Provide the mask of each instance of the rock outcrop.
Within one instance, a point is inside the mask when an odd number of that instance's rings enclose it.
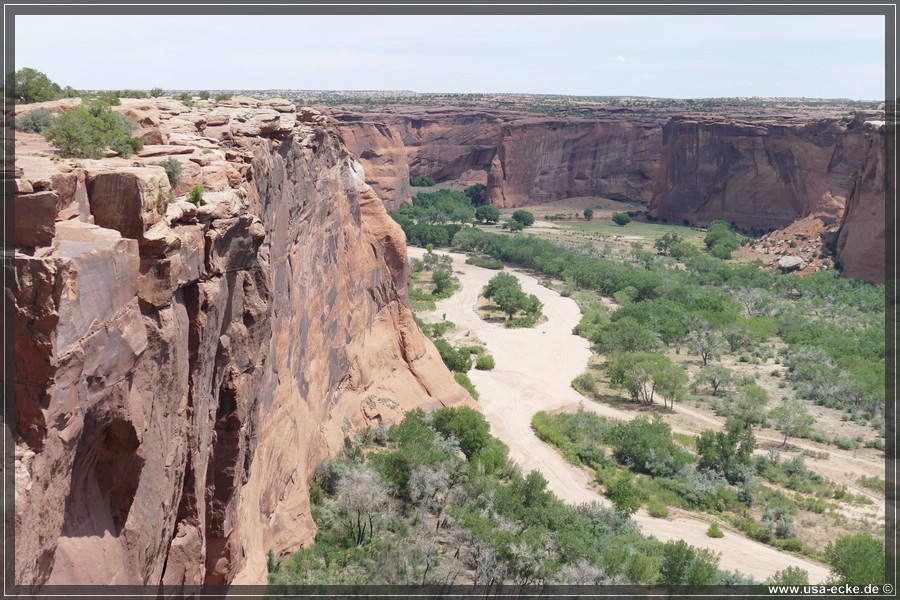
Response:
[[[174,157],[198,168],[184,173],[189,183],[208,186],[200,206],[170,196],[168,179],[154,157],[71,163],[50,161],[49,152],[21,155],[22,175],[16,204],[30,215],[16,226],[15,280],[16,506],[15,582],[28,585],[64,583],[179,585],[265,582],[265,552],[287,552],[312,539],[315,532],[308,501],[308,484],[319,461],[340,452],[345,435],[365,426],[397,421],[405,409],[472,402],[414,323],[407,299],[409,275],[403,233],[391,220],[357,164],[341,144],[334,123],[311,110],[298,115],[290,103],[237,98],[226,104],[199,103],[193,110],[171,101],[125,101],[123,105],[170,145],[191,150]],[[57,170],[49,180],[40,169]]]
[[[820,218],[827,223],[838,223],[841,218],[849,187],[849,178],[863,160],[868,144],[863,133],[860,117],[845,125],[836,120],[822,120],[803,125],[772,122],[732,122],[722,118],[673,118],[663,128],[663,154],[649,213],[663,220],[705,225],[716,219],[729,221],[742,228],[764,230],[783,227],[800,218],[811,216]]]
[[[400,107],[395,113],[369,114],[335,112],[344,140],[363,166],[367,180],[392,208],[410,199],[409,175],[430,177],[439,182],[450,181],[487,184],[490,202],[501,207],[512,207],[557,200],[574,196],[599,196],[649,202],[653,191],[653,178],[660,155],[661,137],[660,122],[649,119],[633,120],[566,120],[536,117],[525,113],[501,111],[469,111],[452,107]]]
[[[886,211],[885,146],[885,126],[883,121],[868,121],[864,126],[865,154],[858,168],[851,174],[849,191],[836,247],[836,255],[845,276],[881,283],[887,277],[885,256],[894,249],[885,247],[888,222]],[[893,213],[896,218],[896,206]]]

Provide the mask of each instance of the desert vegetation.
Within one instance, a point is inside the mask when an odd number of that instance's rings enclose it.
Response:
[[[542,316],[541,310],[542,304],[534,294],[526,294],[522,289],[520,282],[514,275],[506,273],[497,273],[483,289],[482,296],[494,304],[488,306],[488,310],[495,307],[506,316],[505,326],[510,327],[533,327]]]
[[[622,511],[591,504],[575,507],[564,504],[546,489],[546,482],[537,471],[524,476],[506,458],[506,447],[491,434],[482,414],[467,408],[411,412],[395,427],[366,430],[346,440],[343,455],[319,466],[310,494],[313,516],[320,528],[314,545],[287,558],[270,560],[270,584],[364,583],[427,585],[467,584],[491,587],[502,585],[631,583],[673,585],[686,584],[747,583],[748,579],[718,569],[718,556],[680,541],[664,543],[642,536],[634,523]]]

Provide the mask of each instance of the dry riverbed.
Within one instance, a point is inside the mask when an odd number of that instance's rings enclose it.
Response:
[[[498,272],[466,264],[464,255],[451,254],[455,274],[463,288],[448,299],[439,302],[435,311],[419,314],[426,321],[450,320],[458,327],[450,340],[459,345],[475,338],[484,343],[497,364],[493,371],[472,370],[468,374],[481,395],[479,404],[495,435],[509,446],[511,458],[521,465],[524,474],[537,469],[547,480],[549,489],[564,501],[573,504],[595,501],[610,505],[593,483],[590,473],[571,464],[554,448],[538,439],[531,427],[531,418],[538,411],[585,405],[586,409],[614,418],[627,419],[633,415],[584,399],[569,383],[585,370],[591,355],[588,341],[570,333],[581,317],[575,301],[540,285],[535,277],[514,269],[506,269],[518,277],[525,293],[538,295],[548,321],[531,329],[505,329],[502,324],[483,321],[475,311],[481,289]],[[750,539],[735,531],[726,528],[724,538],[714,539],[705,535],[710,522],[677,510],[667,519],[652,518],[642,509],[634,517],[645,533],[664,541],[682,539],[694,546],[708,548],[721,555],[720,568],[752,575],[760,581],[789,566],[796,566],[808,571],[810,583],[822,582],[828,577],[829,567],[810,559],[784,552]],[[409,247],[409,258],[421,258],[426,252],[422,249]]]

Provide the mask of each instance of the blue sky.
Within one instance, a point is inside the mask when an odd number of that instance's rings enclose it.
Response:
[[[884,16],[362,16],[16,16],[15,67],[34,67],[61,85],[79,89],[162,88],[171,89],[291,89],[348,90],[401,89],[423,92],[487,93],[491,92],[674,97],[769,96],[880,99],[884,96]]]

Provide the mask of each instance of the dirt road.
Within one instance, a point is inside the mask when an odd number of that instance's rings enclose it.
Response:
[[[490,323],[481,319],[474,310],[481,290],[497,272],[465,264],[465,256],[451,254],[462,290],[438,303],[435,311],[422,316],[435,322],[444,318],[456,324],[460,342],[475,337],[484,343],[497,362],[493,371],[470,371],[469,375],[481,395],[479,402],[494,434],[509,446],[511,458],[521,465],[524,473],[537,469],[548,481],[548,488],[564,501],[577,504],[594,500],[609,505],[608,501],[594,488],[587,472],[572,465],[555,449],[539,440],[531,428],[531,417],[538,411],[585,404],[585,409],[616,418],[631,418],[627,413],[596,403],[586,403],[569,383],[584,371],[591,354],[588,341],[570,333],[581,317],[575,302],[541,286],[534,277],[516,270],[506,269],[518,277],[525,292],[536,294],[543,304],[547,321],[532,329],[505,329],[501,323]],[[828,567],[806,558],[786,553],[747,538],[738,532],[726,529],[724,538],[714,539],[705,535],[710,522],[687,514],[677,514],[665,519],[652,518],[642,509],[634,517],[644,532],[664,541],[682,539],[694,546],[707,548],[721,554],[720,568],[743,572],[761,580],[791,565],[807,570],[811,583],[823,582],[828,576]],[[425,251],[411,246],[408,250],[410,258],[421,258]]]

